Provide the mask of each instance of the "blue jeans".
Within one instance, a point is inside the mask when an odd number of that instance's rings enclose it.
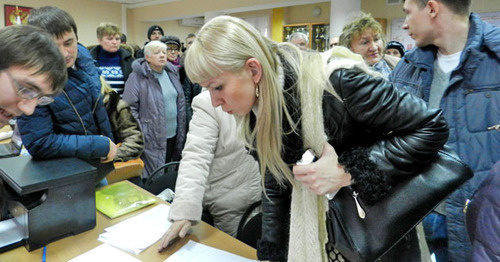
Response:
[[[448,260],[447,230],[446,220],[446,216],[439,213],[433,211],[428,215],[424,218],[423,223],[424,230],[427,243],[428,244],[430,253],[434,253],[437,262],[447,262]]]

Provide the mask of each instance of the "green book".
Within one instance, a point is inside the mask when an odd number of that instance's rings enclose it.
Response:
[[[155,198],[149,194],[135,187],[126,181],[120,181],[104,188],[98,189],[96,192],[96,207],[99,211],[112,219],[150,205],[156,202]]]

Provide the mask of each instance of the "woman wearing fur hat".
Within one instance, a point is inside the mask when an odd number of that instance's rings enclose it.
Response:
[[[288,43],[277,43],[263,36],[253,26],[241,19],[228,16],[219,16],[206,23],[199,32],[186,57],[185,64],[187,73],[191,80],[209,89],[213,106],[221,106],[224,111],[234,115],[246,144],[257,156],[264,182],[265,191],[262,197],[263,223],[261,240],[258,246],[259,260],[328,261],[327,253],[326,214],[328,203],[325,194],[335,192],[345,186],[352,186],[366,204],[372,204],[386,195],[391,185],[401,177],[413,175],[416,167],[431,162],[448,137],[448,129],[439,109],[428,109],[425,102],[396,89],[381,77],[372,76],[362,58],[343,47],[334,47],[324,58],[320,53],[300,51],[295,45]],[[404,244],[397,247],[397,254],[388,254],[389,258],[405,258],[405,262],[419,259],[418,241],[410,236]],[[306,165],[295,165],[307,149],[312,149],[319,158],[316,162]]]

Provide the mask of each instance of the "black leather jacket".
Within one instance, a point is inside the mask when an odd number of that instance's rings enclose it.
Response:
[[[448,129],[439,109],[429,109],[423,100],[395,89],[390,83],[382,78],[370,76],[359,69],[353,69],[338,69],[331,74],[330,81],[341,98],[342,102],[326,92],[323,98],[323,115],[328,141],[335,149],[339,157],[339,162],[345,166],[356,182],[353,186],[359,193],[364,202],[374,202],[384,196],[392,184],[397,182],[399,178],[410,175],[416,166],[428,163],[448,139]],[[258,247],[258,257],[262,260],[286,260],[288,240],[291,192],[291,185],[280,186],[271,174],[267,173],[265,177],[265,191],[268,196],[262,195],[263,220],[262,237]],[[292,165],[300,159],[304,150],[301,141],[299,128],[298,132],[289,134],[283,137],[284,149],[283,157],[286,163]],[[294,119],[298,119],[300,107],[300,103],[291,77],[285,77],[285,97]],[[285,132],[291,127],[284,123]]]

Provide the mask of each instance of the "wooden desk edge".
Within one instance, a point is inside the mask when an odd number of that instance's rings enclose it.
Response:
[[[256,250],[242,242],[219,230],[209,225],[202,221],[191,229],[190,234],[174,243],[169,249],[161,253],[157,253],[157,248],[161,239],[144,251],[137,255],[126,253],[143,261],[163,261],[184,245],[190,240],[223,250],[241,256],[252,259],[256,259]],[[118,223],[150,209],[158,204],[169,204],[155,196],[157,200],[155,204],[114,219],[112,220],[96,210],[96,226],[94,229],[58,240],[47,245],[47,261],[54,262],[67,261],[96,247],[104,243],[97,240],[99,234],[103,233],[105,228]],[[0,254],[0,261],[4,262],[25,261],[38,261],[42,259],[43,248],[28,252],[24,246]],[[126,181],[141,190],[145,190],[128,181]]]

